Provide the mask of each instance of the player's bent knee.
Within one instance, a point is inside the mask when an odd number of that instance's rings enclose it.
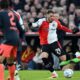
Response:
[[[14,59],[10,57],[11,58],[7,58],[7,65],[10,66],[14,65]]]
[[[59,57],[61,59],[59,60],[66,61],[66,55],[63,55]]]
[[[14,63],[14,59],[12,58],[7,58],[7,63],[10,64]]]
[[[48,58],[48,53],[46,52],[42,52],[40,56],[43,58]]]

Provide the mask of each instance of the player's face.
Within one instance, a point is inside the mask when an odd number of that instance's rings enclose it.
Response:
[[[48,15],[47,13],[47,18],[48,22],[52,22],[53,20],[54,14],[53,13],[49,13]]]
[[[56,19],[59,19],[59,14],[57,13],[55,13],[54,16]]]

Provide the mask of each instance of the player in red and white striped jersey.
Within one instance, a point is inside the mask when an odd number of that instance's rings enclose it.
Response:
[[[56,78],[58,76],[56,72],[54,71],[53,66],[52,53],[53,53],[57,56],[62,60],[66,60],[66,56],[65,53],[61,47],[58,43],[58,39],[57,35],[58,35],[56,31],[57,31],[57,29],[63,30],[63,31],[72,33],[72,30],[71,30],[66,27],[62,25],[61,24],[54,16],[55,13],[51,12],[53,11],[48,11],[46,15],[46,18],[39,19],[37,22],[33,23],[32,24],[33,27],[36,28],[34,27],[39,27],[39,31],[40,43],[42,46],[42,50],[41,57],[44,63],[45,68],[51,71],[52,73],[52,78]]]

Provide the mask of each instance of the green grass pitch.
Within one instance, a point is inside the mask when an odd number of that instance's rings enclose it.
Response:
[[[72,78],[65,78],[63,75],[63,71],[57,71],[59,76],[58,77],[58,78],[53,79],[49,79],[49,78],[51,74],[49,71],[44,71],[46,70],[42,71],[43,70],[39,71],[36,70],[34,71],[30,70],[32,71],[25,70],[21,70],[23,71],[19,71],[19,73],[21,80],[80,80],[80,71],[74,71],[74,76],[73,74]],[[5,78],[8,76],[8,71],[5,71],[5,75],[6,73]]]

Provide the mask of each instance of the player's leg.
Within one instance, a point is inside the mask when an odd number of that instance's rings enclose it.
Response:
[[[16,67],[15,74],[14,73],[15,80],[20,80],[19,74],[18,71],[19,70],[21,69],[21,56],[22,48],[22,44],[21,46],[20,42],[17,50],[17,54],[15,53],[16,58],[16,62],[15,63]]]
[[[56,72],[54,71],[53,64],[54,64],[52,56],[48,45],[44,46],[43,45],[42,50],[41,57],[43,61],[45,68],[51,72],[52,74],[52,78],[56,78],[57,76]]]
[[[16,67],[15,66],[14,62],[14,58],[10,58],[12,57],[8,58],[7,59],[7,64],[9,72],[10,77],[9,75],[10,80],[14,80],[14,75]]]
[[[0,56],[0,79],[3,80],[4,80],[4,67],[3,63],[4,57],[2,56]]]
[[[17,60],[16,69],[19,70],[21,69],[21,55],[22,49],[22,45],[19,43],[17,54]]]
[[[8,49],[9,47],[8,52],[7,61],[8,67],[10,78],[10,80],[14,80],[14,75],[16,67],[15,66],[14,61],[16,57],[17,52],[17,48],[13,46],[8,45]]]
[[[46,52],[42,52],[41,55],[42,61],[43,59],[44,67],[52,72],[54,71],[53,66],[53,62],[52,58],[50,58],[49,54]]]
[[[66,61],[70,58],[66,55],[68,54],[60,47],[60,42],[58,45],[57,41],[54,45],[55,46],[54,51],[55,55],[58,56],[61,61],[64,61],[60,63],[60,66],[64,65],[69,63],[69,61]]]
[[[66,54],[59,56],[60,60],[62,61],[66,61],[67,59]]]
[[[42,46],[42,50],[41,57],[43,62],[46,69],[50,70],[52,72],[55,70],[51,67],[53,67],[53,61],[51,57],[50,59],[51,53],[50,52],[49,45],[44,45]]]
[[[1,44],[0,47],[0,79],[3,80],[4,80],[4,69],[3,62],[6,57],[7,54],[4,54],[8,52],[8,49],[6,52],[6,45],[5,44]]]
[[[62,48],[60,44],[61,43],[56,42],[52,44],[51,47],[52,50],[55,55],[59,57],[61,61],[66,61],[67,57],[66,59],[66,53]]]

